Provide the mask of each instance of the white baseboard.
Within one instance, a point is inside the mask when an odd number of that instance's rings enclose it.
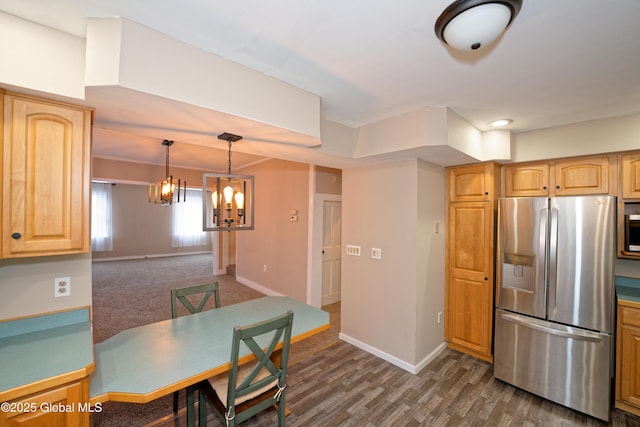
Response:
[[[172,257],[194,255],[211,254],[211,251],[198,251],[196,252],[186,252],[176,253],[156,254],[140,255],[130,256],[116,257],[104,258],[92,258],[92,262],[102,262],[113,261],[130,260],[134,260],[152,258]]]
[[[374,347],[360,341],[341,332],[339,335],[340,339],[353,345],[390,363],[403,369],[413,374],[417,374],[437,356],[441,352],[446,348],[446,344],[444,342],[440,345],[419,363],[416,365],[411,364]]]
[[[447,348],[447,346],[446,342],[443,342],[438,346],[428,355],[421,361],[416,365],[416,373],[418,373],[423,369],[432,361],[443,351]]]
[[[264,286],[254,282],[241,276],[236,276],[236,281],[266,295],[271,296],[284,296],[284,295]]]

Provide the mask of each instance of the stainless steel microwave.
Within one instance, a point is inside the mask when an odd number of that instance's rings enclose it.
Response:
[[[640,252],[640,214],[630,214],[625,216],[625,249],[630,252]]]

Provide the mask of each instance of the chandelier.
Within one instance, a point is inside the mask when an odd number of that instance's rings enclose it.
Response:
[[[149,203],[160,204],[166,206],[180,202],[181,192],[182,194],[182,202],[186,201],[186,181],[181,182],[180,178],[175,181],[169,171],[169,148],[173,143],[175,141],[167,140],[165,139],[161,144],[166,147],[166,163],[165,180],[149,184]]]
[[[207,173],[203,174],[203,231],[212,231],[253,230],[253,217],[254,177],[247,175],[235,175],[231,173],[231,153],[232,143],[240,141],[242,136],[227,133],[223,133],[217,138],[228,142],[228,169],[226,174]]]

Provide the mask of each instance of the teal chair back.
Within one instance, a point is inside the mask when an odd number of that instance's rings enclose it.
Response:
[[[285,426],[285,412],[286,378],[294,312],[290,311],[279,316],[250,325],[234,328],[233,335],[230,372],[221,386],[226,388],[226,393],[220,393],[213,384],[220,384],[212,379],[202,382],[199,388],[200,408],[200,424],[206,426],[206,403],[210,404],[227,426],[234,426],[272,406],[277,405],[279,426]],[[250,349],[256,360],[240,366],[240,354],[241,342]],[[219,399],[220,394],[226,394],[226,399]],[[269,340],[265,347],[264,336]]]
[[[217,308],[220,306],[218,282],[186,287],[175,289],[171,289],[171,302],[172,318],[178,317],[178,301],[192,314],[197,313],[202,311],[210,297],[214,295],[214,307]],[[188,297],[201,294],[199,302],[195,306]]]
[[[172,318],[178,317],[178,301],[192,314],[201,312],[212,295],[214,299],[214,308],[220,307],[220,300],[219,295],[218,282],[212,282],[214,283],[184,287],[183,288],[171,289],[171,310]],[[193,398],[193,387],[187,390],[187,408],[192,412],[188,415],[193,418],[192,404]],[[175,391],[173,397],[173,412],[177,414],[178,408],[179,392]],[[192,297],[192,299],[199,300],[195,306],[188,297]]]

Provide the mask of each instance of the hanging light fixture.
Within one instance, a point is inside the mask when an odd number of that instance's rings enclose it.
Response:
[[[522,0],[456,0],[447,7],[438,18],[435,25],[435,33],[440,40],[453,48],[460,50],[476,50],[492,42],[502,34],[516,17],[522,7]]]
[[[240,141],[242,136],[227,133],[223,133],[217,138],[228,142],[228,169],[227,174],[203,173],[203,231],[253,230],[253,216],[254,177],[247,175],[231,175],[231,153],[232,143]]]
[[[180,202],[181,192],[182,194],[182,202],[186,201],[186,181],[181,182],[180,178],[175,181],[169,171],[169,148],[173,143],[174,141],[164,139],[162,143],[163,146],[166,146],[166,163],[165,180],[149,184],[149,203],[160,204],[166,206]]]

